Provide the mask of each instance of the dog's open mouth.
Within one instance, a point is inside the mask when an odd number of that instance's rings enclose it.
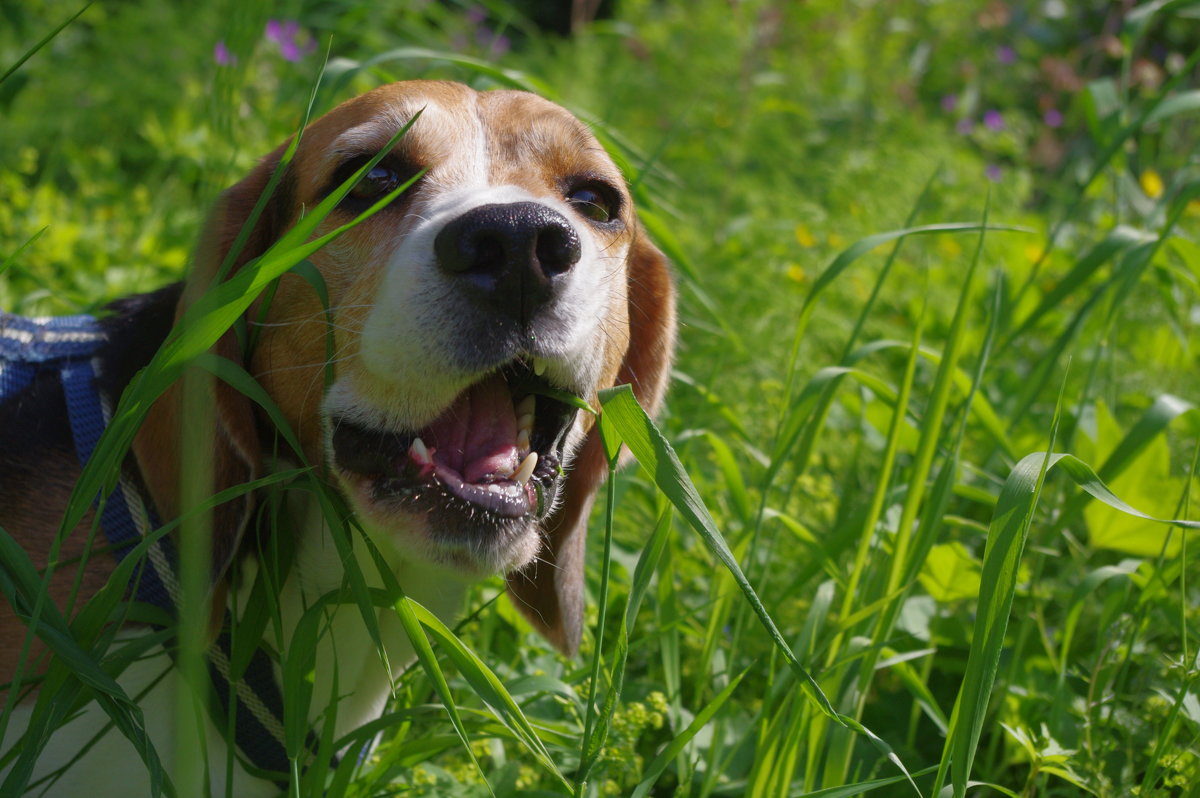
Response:
[[[577,408],[546,395],[555,390],[521,359],[467,388],[428,427],[409,433],[385,432],[335,418],[332,439],[335,463],[339,468],[368,479],[372,500],[434,510],[464,502],[460,508],[478,519],[479,510],[497,520],[546,515],[552,507],[562,479],[561,464],[566,435],[576,416]]]

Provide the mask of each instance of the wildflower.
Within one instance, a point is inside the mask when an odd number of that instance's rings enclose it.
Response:
[[[990,130],[999,131],[1004,128],[1004,122],[1002,114],[997,109],[989,109],[984,115],[984,123]]]
[[[219,65],[224,66],[236,65],[237,61],[236,55],[232,54],[223,40],[218,40],[214,47],[213,57],[215,62]]]
[[[993,182],[999,182],[1002,177],[1002,170],[997,164],[989,164],[985,170],[986,177]]]
[[[295,20],[282,21],[271,18],[266,24],[265,37],[278,45],[282,56],[286,60],[295,62],[316,49],[316,41],[306,33],[302,36],[299,25]]]
[[[1154,169],[1148,169],[1143,171],[1140,177],[1140,184],[1142,189],[1146,196],[1152,199],[1157,199],[1163,194],[1164,188],[1164,184],[1160,175]]]
[[[996,49],[996,57],[999,62],[1006,65],[1014,63],[1016,59],[1016,55],[1014,50],[1011,46],[1003,45]]]
[[[497,34],[485,28],[481,28],[476,35],[476,43],[487,52],[490,57],[498,57],[506,54],[512,45],[508,37],[502,34]]]
[[[807,275],[804,269],[798,264],[793,263],[788,265],[785,273],[788,279],[789,279],[796,283],[804,283],[807,279]]]
[[[1052,128],[1058,128],[1063,124],[1064,118],[1062,113],[1058,110],[1054,108],[1050,108],[1045,111],[1043,115],[1043,120],[1046,125]]]
[[[936,248],[938,253],[943,257],[948,259],[952,259],[962,255],[963,249],[960,243],[952,237],[948,236],[939,236]]]
[[[970,119],[965,118],[958,121],[956,125],[956,131],[962,135],[968,135],[973,132],[975,125],[974,121]]]
[[[475,5],[468,9],[465,15],[465,19],[474,30],[474,43],[492,57],[498,57],[503,55],[510,49],[511,43],[508,37],[502,34],[498,34],[485,24],[487,20],[487,11],[483,6]]]
[[[816,244],[816,240],[805,224],[801,223],[795,227],[794,234],[797,241],[801,246],[808,248],[812,247]]]
[[[944,112],[949,113],[953,112],[956,109],[958,100],[957,95],[951,93],[943,96],[941,100],[941,107]]]

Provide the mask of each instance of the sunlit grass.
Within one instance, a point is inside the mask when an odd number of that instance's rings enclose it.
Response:
[[[602,398],[601,423],[610,446],[624,440],[640,463],[612,481],[591,526],[589,626],[578,662],[559,658],[506,603],[495,580],[478,588],[468,619],[451,630],[411,601],[376,562],[357,562],[346,590],[324,600],[398,612],[419,656],[400,680],[373,756],[296,772],[295,794],[664,796],[938,795],[977,795],[1175,795],[1199,777],[1194,564],[1193,505],[1200,420],[1195,363],[1197,289],[1196,176],[1154,143],[1189,121],[1196,54],[1151,94],[1085,89],[1078,99],[1092,153],[1041,190],[1054,199],[1029,210],[1030,184],[1045,179],[1021,151],[993,183],[973,141],[886,91],[922,34],[888,32],[889,15],[927,21],[920,3],[849,17],[829,3],[805,4],[774,32],[767,2],[674,9],[630,2],[623,19],[562,42],[513,21],[525,45],[498,62],[468,48],[483,26],[448,5],[396,16],[345,44],[361,10],[301,22],[334,34],[334,56],[313,110],[385,80],[430,76],[539,90],[588,118],[633,181],[648,231],[677,264],[683,342],[668,410],[655,427],[620,390]],[[0,182],[14,197],[0,217],[0,300],[17,311],[89,309],[170,269],[105,274],[115,259],[103,236],[116,235],[143,259],[188,246],[215,176],[225,181],[296,128],[320,67],[251,51],[267,10],[243,10],[236,36],[212,18],[203,23],[242,54],[238,67],[186,74],[179,105],[139,133],[200,176],[193,185],[162,181],[168,202],[192,207],[171,226],[142,199],[132,204],[152,221],[130,219],[125,198],[147,189],[113,163],[71,143],[93,168],[65,171],[88,187],[75,205],[36,149],[33,167],[0,158]],[[109,590],[69,622],[40,600],[41,575],[1,537],[5,595],[52,633],[59,658],[38,727],[51,730],[80,699],[98,695],[153,771],[157,761],[111,671],[134,653],[99,634],[121,596]],[[78,496],[90,496],[112,473],[145,403],[235,320],[259,291],[303,257],[300,232],[213,295],[134,390]],[[285,702],[302,718],[320,607],[285,655]],[[14,73],[54,85],[66,71],[43,50]],[[369,732],[336,742],[328,722],[319,732],[323,752],[367,743]],[[1143,47],[1144,15],[1120,32],[1128,53]],[[247,378],[201,356],[199,364],[234,384]],[[312,479],[300,472],[268,477],[258,489]],[[337,540],[344,558],[361,532],[349,526]],[[221,90],[211,104],[196,99],[214,74]],[[99,41],[115,49],[120,31],[100,25]],[[194,140],[214,141],[219,156],[199,157]],[[96,227],[80,208],[112,219]],[[386,591],[365,587],[378,570]],[[971,25],[967,12],[940,24]]]

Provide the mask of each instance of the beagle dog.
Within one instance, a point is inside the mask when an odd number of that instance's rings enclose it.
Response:
[[[213,348],[254,375],[302,450],[287,448],[262,405],[217,379],[206,390],[214,428],[198,437],[211,451],[183,450],[186,392],[177,384],[156,399],[131,446],[119,484],[142,505],[141,534],[190,510],[180,486],[189,458],[211,463],[212,494],[307,463],[352,516],[351,545],[370,587],[387,587],[378,574],[388,571],[408,595],[452,623],[472,582],[502,572],[515,605],[562,652],[573,653],[581,637],[584,539],[589,510],[607,467],[592,416],[561,400],[566,393],[595,403],[598,390],[627,382],[648,412],[660,407],[674,346],[674,290],[667,263],[640,228],[622,173],[585,125],[557,105],[529,93],[502,90],[481,92],[450,82],[413,81],[387,85],[344,103],[306,127],[273,192],[266,191],[288,148],[278,147],[217,201],[185,283],[116,302],[92,327],[95,390],[109,409],[198,296],[263,253],[289,228],[413,123],[317,228],[316,236],[346,223],[411,178],[416,181],[390,204],[309,256],[319,280],[295,270],[284,275]],[[268,604],[279,607],[261,628],[267,679],[279,685],[282,658],[307,609],[344,584],[346,573],[328,511],[311,490],[295,490],[270,503],[254,492],[237,495],[211,511],[211,548],[216,620],[245,617],[264,581],[254,577],[264,549],[284,544],[292,563]],[[0,527],[43,569],[80,468],[69,419],[67,371],[42,370],[0,401]],[[314,653],[307,729],[333,722],[338,740],[382,714],[396,673],[386,673],[359,605],[329,602]],[[56,726],[18,785],[57,795],[149,795],[149,777],[132,745],[93,702]],[[12,709],[0,748],[0,780],[10,778],[39,694],[37,674],[49,657],[36,638],[25,653],[28,615],[0,604],[0,688],[21,679],[20,695],[1,693]],[[147,733],[169,774],[174,763],[177,679],[168,639],[122,669],[117,681],[140,707]],[[97,508],[64,540],[48,590],[58,612],[69,613],[103,588],[118,566],[100,537],[87,557],[88,531],[109,523]],[[287,774],[256,766],[240,735],[231,746],[211,717],[204,737],[212,795],[274,795]],[[411,662],[414,651],[394,610],[382,609],[375,620],[393,671]],[[54,338],[44,325],[26,330],[9,317],[12,336]],[[156,629],[134,623],[116,634],[121,641]],[[262,739],[279,731],[262,717]],[[236,674],[225,686],[241,696]]]

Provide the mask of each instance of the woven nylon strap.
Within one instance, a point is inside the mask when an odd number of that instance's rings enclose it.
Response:
[[[40,318],[20,317],[0,311],[0,403],[16,396],[33,382],[39,373],[56,370],[61,381],[76,451],[81,468],[89,461],[112,413],[96,384],[100,364],[96,354],[106,338],[96,318],[86,315]],[[207,654],[217,724],[224,734],[232,712],[235,745],[255,769],[286,775],[291,769],[284,742],[282,697],[274,676],[271,658],[259,647],[239,680],[232,682],[230,677],[231,615],[227,610],[223,629]],[[96,496],[103,532],[117,559],[122,560],[147,533],[159,525],[149,514],[138,491],[123,475],[106,499]],[[174,542],[164,535],[151,548],[137,579],[134,597],[176,616],[179,593]],[[308,752],[316,750],[315,734],[309,733]]]

